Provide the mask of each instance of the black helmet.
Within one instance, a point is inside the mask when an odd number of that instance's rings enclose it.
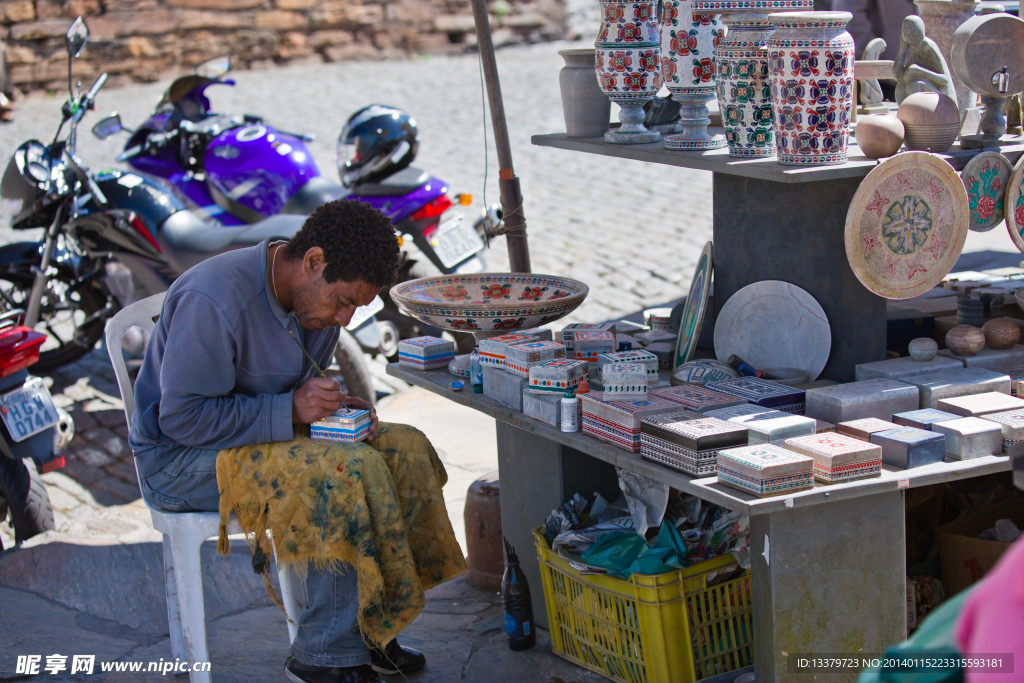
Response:
[[[418,147],[418,130],[415,120],[406,113],[396,108],[378,104],[365,107],[351,115],[342,130],[337,147],[337,164],[342,183],[347,186],[378,181],[408,166],[414,160]]]

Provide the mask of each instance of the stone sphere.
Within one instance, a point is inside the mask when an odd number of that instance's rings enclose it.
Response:
[[[875,159],[894,155],[899,151],[904,139],[904,124],[898,118],[888,115],[867,115],[858,118],[855,130],[855,138],[859,147],[866,157]]]
[[[1020,327],[1015,323],[1005,318],[996,318],[985,323],[982,328],[986,343],[989,348],[996,349],[1006,349],[1010,348],[1016,344],[1020,338]]]
[[[909,95],[900,105],[897,116],[904,125],[925,126],[937,126],[958,125],[960,121],[960,113],[956,102],[944,94],[932,92],[920,92]]]
[[[950,330],[947,334],[945,340],[947,348],[955,354],[955,355],[965,357],[974,355],[984,348],[986,340],[984,332],[979,328],[969,325],[960,325]]]
[[[934,339],[924,337],[912,340],[909,344],[909,354],[915,360],[923,362],[932,360],[937,355],[938,345]]]

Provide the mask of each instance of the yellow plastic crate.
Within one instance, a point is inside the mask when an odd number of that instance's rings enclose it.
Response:
[[[725,555],[688,568],[657,575],[632,575],[628,581],[605,575],[583,575],[551,549],[538,528],[534,533],[539,560],[553,652],[567,660],[622,683],[688,683],[751,665],[753,630],[749,574],[707,588],[707,574],[737,566],[733,556]]]

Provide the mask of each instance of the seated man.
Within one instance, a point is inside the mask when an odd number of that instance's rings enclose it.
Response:
[[[378,680],[376,673],[406,673],[424,667],[423,655],[399,646],[394,637],[423,608],[423,591],[465,570],[440,493],[447,476],[429,441],[412,427],[379,424],[372,405],[346,394],[320,370],[330,365],[342,325],[395,279],[401,251],[391,221],[368,204],[338,200],[319,207],[290,241],[274,240],[215,256],[190,269],[170,287],[135,386],[136,410],[129,435],[148,501],[171,512],[221,511],[221,552],[226,552],[226,519],[233,511],[252,540],[255,566],[266,568],[270,550],[265,531],[271,530],[278,562],[294,565],[305,572],[307,601],[284,673],[294,683],[364,683]],[[308,425],[344,407],[371,410],[372,422],[367,443],[349,444],[309,440]]]

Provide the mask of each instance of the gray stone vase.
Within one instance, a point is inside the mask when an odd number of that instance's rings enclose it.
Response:
[[[573,137],[600,137],[610,128],[611,100],[600,88],[595,72],[595,48],[588,49],[571,49],[558,51],[566,63],[559,73],[559,82],[567,135]]]

